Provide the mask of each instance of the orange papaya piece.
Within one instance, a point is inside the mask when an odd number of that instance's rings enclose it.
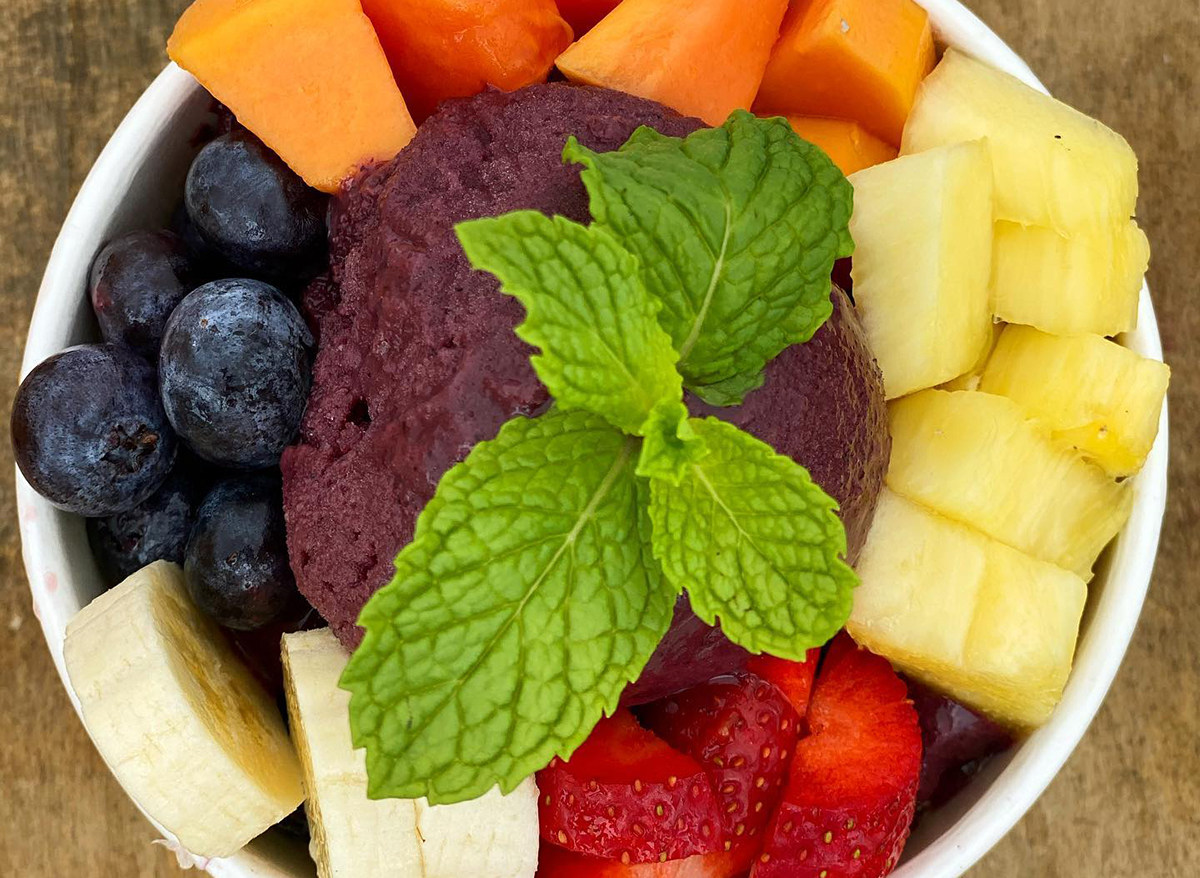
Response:
[[[787,0],[695,0],[682,11],[677,0],[623,0],[611,13],[560,56],[556,66],[572,81],[611,88],[648,98],[714,125],[721,125],[735,108],[749,109],[759,86],[787,5]]]
[[[390,159],[413,138],[415,126],[374,31],[357,0],[196,0],[180,19],[168,43],[169,57],[189,72],[310,185],[331,193],[366,163]]]
[[[490,85],[509,91],[544,81],[557,56],[573,41],[572,29],[560,15],[554,0],[362,0],[363,9],[375,26],[399,86],[418,122],[428,117],[444,99],[474,95]]]
[[[787,119],[799,136],[823,149],[844,174],[848,176],[858,171],[896,158],[898,153],[896,148],[863,130],[858,123],[846,120],[817,117],[793,117]]]
[[[790,8],[765,73],[754,110],[763,114],[821,116],[851,119],[890,144],[898,146],[920,82],[932,69],[937,58],[927,12],[911,0],[795,0]]]
[[[580,37],[592,28],[606,16],[619,4],[620,0],[558,0],[557,4],[561,15],[572,26],[576,38]]]

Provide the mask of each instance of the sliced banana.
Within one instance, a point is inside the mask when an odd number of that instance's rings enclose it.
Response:
[[[337,684],[348,658],[331,631],[326,629],[284,635],[282,652],[292,733],[301,757],[308,799],[306,807],[312,835],[311,853],[323,878],[534,878],[538,857],[537,789],[532,777],[507,797],[494,790],[474,801],[445,806],[431,806],[424,800],[368,799],[365,754],[352,748],[348,717],[349,697]]]
[[[79,612],[68,625],[64,645],[65,664],[89,734],[120,783],[145,812],[175,836],[186,849],[203,857],[227,857],[293,811],[303,800],[300,765],[276,705],[235,656],[218,627],[194,606],[185,587],[182,569],[168,562],[157,562],[137,572]]]

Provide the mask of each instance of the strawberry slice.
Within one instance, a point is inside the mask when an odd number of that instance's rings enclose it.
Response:
[[[814,687],[808,717],[811,734],[798,743],[783,801],[769,828],[766,844],[752,873],[753,878],[879,878],[893,869],[904,847],[913,816],[922,755],[921,735],[917,715],[907,697],[907,688],[886,660],[860,649],[843,633],[832,643]]]
[[[804,662],[797,662],[766,655],[755,656],[749,660],[748,671],[774,684],[788,700],[802,721],[807,715],[813,684],[821,654],[821,648],[809,649]]]
[[[602,720],[568,761],[556,759],[536,777],[540,791],[540,823],[542,839],[575,853],[616,860],[623,864],[660,862],[720,851],[725,843],[715,790],[700,764],[643,728],[628,710],[620,710],[610,718]]]
[[[737,851],[698,855],[684,859],[662,862],[626,865],[617,860],[595,858],[569,852],[554,845],[542,844],[537,878],[734,878],[747,872],[756,853],[747,847]]]
[[[719,798],[728,850],[761,845],[762,833],[780,798],[796,742],[799,721],[795,711],[778,689],[752,673],[719,678],[642,708],[640,714],[647,726],[670,744],[700,762],[707,771]]]

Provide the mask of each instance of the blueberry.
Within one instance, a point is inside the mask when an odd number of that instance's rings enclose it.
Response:
[[[149,498],[163,483],[175,462],[177,442],[160,402],[154,368],[137,354],[112,344],[78,346],[49,358],[34,369],[21,384],[14,403],[11,422],[12,443],[19,468],[32,487],[60,509],[86,516],[106,516],[130,510]]]
[[[297,433],[311,382],[310,350],[314,341],[297,308],[276,289],[260,281],[233,279],[212,282],[194,291],[179,305],[167,325],[159,360],[162,397],[167,416],[182,440],[201,458],[223,466],[252,469],[274,465]]]
[[[156,359],[164,327],[173,310],[185,296],[202,282],[188,245],[182,238],[168,231],[137,231],[112,241],[101,250],[92,267],[90,281],[90,297],[104,341],[129,347],[151,360]]]
[[[269,624],[289,607],[298,593],[288,560],[280,479],[273,473],[264,473],[238,480],[226,480],[215,486],[202,503],[186,549],[184,569],[189,592],[199,608],[221,625],[235,630],[250,631]]]
[[[213,140],[199,152],[187,176],[185,202],[189,217],[205,241],[223,257],[249,275],[270,280],[314,276],[326,259],[326,216],[328,197],[307,186],[279,157],[247,131],[238,129]]]
[[[89,543],[108,585],[115,585],[146,565],[160,559],[182,564],[186,546],[199,506],[205,495],[204,479],[185,455],[180,455],[181,459],[160,489],[143,503],[131,510],[107,517],[87,519]]]

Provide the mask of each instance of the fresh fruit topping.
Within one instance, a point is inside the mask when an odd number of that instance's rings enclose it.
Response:
[[[313,340],[297,308],[275,288],[258,281],[234,279],[214,281],[189,294],[172,315],[165,333],[159,362],[162,402],[172,425],[186,444],[201,457],[219,465],[252,469],[274,465],[296,434],[306,404],[311,378],[310,350]]]
[[[324,627],[323,621],[313,608],[298,594],[274,620],[259,628],[249,631],[224,628],[223,630],[236,653],[268,692],[276,696],[281,705],[284,691],[284,677],[280,651],[280,639],[287,634]]]
[[[895,492],[1038,559],[1054,564],[1088,579],[1097,556],[1128,518],[1132,504],[1131,485],[1118,483],[1068,449],[1056,447],[1044,425],[1030,419],[1013,400],[987,393],[929,390],[892,403],[889,417],[894,445],[886,484]]]
[[[169,316],[182,299],[201,283],[200,271],[189,248],[182,238],[168,231],[135,231],[111,242],[102,249],[92,265],[89,285],[90,299],[104,340],[134,350],[152,362],[156,362],[163,332]]]
[[[822,148],[844,174],[849,175],[861,170],[895,159],[897,155],[897,148],[868,133],[856,122],[840,119],[793,115],[787,118],[796,132],[804,139]]]
[[[420,124],[447,98],[473,96],[489,86],[511,91],[545,80],[556,58],[572,41],[572,28],[562,19],[553,0],[362,0],[362,9],[372,21],[400,89],[415,120]]]
[[[434,808],[421,800],[368,798],[365,754],[352,746],[348,721],[349,695],[337,687],[348,656],[328,628],[285,635],[281,640],[291,732],[301,759],[313,842],[311,850],[321,875],[373,878],[411,873],[432,878],[483,876],[499,878],[532,878],[538,858],[537,789],[531,777],[506,797],[493,790],[478,800]]]
[[[767,842],[753,869],[754,878],[814,878],[825,876],[877,878],[890,872],[901,855],[913,818],[922,754],[921,736],[917,715],[907,698],[906,687],[885,659],[859,649],[843,634],[830,647],[814,688],[808,719],[811,734],[798,742],[784,799],[769,828]]]
[[[1010,726],[1028,728],[1043,724],[1060,698],[1069,673],[1087,589],[1079,576],[1032,558],[885,490],[880,501],[874,527],[857,567],[861,579],[848,629],[857,641],[894,662],[903,672]]]
[[[667,743],[699,762],[708,774],[719,804],[726,849],[761,846],[761,833],[779,801],[801,724],[796,712],[778,688],[751,673],[735,677],[719,678],[643,708],[638,712],[643,722]]]
[[[957,50],[949,48],[933,73],[924,80],[905,128],[902,153],[913,153],[973,139],[986,138],[992,155],[995,184],[996,218],[1024,225],[1048,228],[1067,236],[1086,230],[1111,232],[1135,214],[1138,187],[1136,156],[1123,138],[1100,123],[1005,74]]]
[[[590,30],[619,5],[620,0],[558,0],[557,6],[561,15],[573,29],[574,36],[577,40]]]
[[[938,389],[950,391],[968,390],[972,391],[979,390],[981,376],[1004,329],[1006,324],[993,322],[990,328],[989,339],[975,364],[967,371],[955,378],[938,386]]]
[[[989,283],[993,234],[993,212],[988,146],[980,140],[891,161],[853,175],[854,213],[849,226],[856,245],[853,260],[854,297],[869,341],[883,372],[886,396],[890,399],[945,382],[969,370],[984,350],[990,333]]]
[[[135,509],[161,487],[176,460],[176,438],[159,399],[155,369],[136,353],[110,344],[77,346],[47,359],[28,374],[18,389],[11,416],[11,435],[15,459],[25,479],[40,494],[61,509],[84,516],[108,516]]]
[[[189,456],[181,453],[174,469],[162,486],[148,499],[133,509],[103,518],[88,519],[87,528],[90,546],[108,585],[115,585],[138,570],[155,561],[164,560],[182,564],[187,543],[200,504],[206,492],[205,480],[201,477]]]
[[[189,852],[204,857],[227,857],[295,810],[304,798],[299,763],[276,705],[233,654],[219,629],[191,603],[178,565],[157,561],[94,600],[69,622],[63,645],[65,666],[90,737],[122,786],[148,815],[176,837]]]
[[[572,81],[602,86],[652,99],[713,125],[721,125],[734,109],[749,109],[760,84],[787,5],[786,0],[764,0],[751,4],[730,0],[711,0],[682,9],[672,0],[623,0],[611,13],[557,58],[558,69]]]
[[[802,721],[806,718],[809,707],[812,689],[821,654],[820,648],[809,649],[805,660],[801,662],[787,660],[764,654],[752,657],[748,662],[747,669],[753,674],[773,684],[787,700],[797,715],[798,720]]]
[[[718,797],[702,765],[641,726],[629,711],[621,710],[597,724],[588,738],[567,761],[556,758],[538,775],[542,839],[576,853],[628,863],[653,863],[723,850],[726,839]]]
[[[752,862],[756,850],[748,846],[727,852],[720,852],[661,862],[637,864],[624,864],[620,860],[596,858],[570,852],[554,845],[543,844],[536,878],[733,878],[744,875]]]
[[[908,681],[909,696],[919,717],[923,747],[921,775],[917,796],[918,809],[944,802],[960,789],[987,758],[1008,748],[1014,742],[1009,732],[999,725],[951,698],[937,693],[918,683]]]
[[[313,187],[332,193],[366,163],[389,160],[410,141],[416,130],[374,29],[357,0],[196,0],[180,19],[168,43],[169,56],[189,72]]]
[[[247,631],[259,628],[277,619],[298,595],[288,560],[280,484],[276,476],[265,474],[244,479],[221,482],[206,497],[197,514],[197,520],[187,545],[185,567],[188,589],[197,606],[221,625],[231,629]]]
[[[327,197],[309,187],[283,161],[248,131],[238,130],[212,140],[199,153],[189,169],[185,189],[185,204],[190,220],[207,244],[240,272],[266,279],[311,277],[324,264]]]
[[[1134,221],[1122,221],[1100,232],[1075,232],[1069,239],[1049,228],[1027,227],[1011,222],[996,223],[991,286],[992,310],[1000,320],[1034,326],[1057,335],[1090,334],[1110,336],[1136,328],[1140,293],[1151,254],[1147,238]]]
[[[933,69],[936,55],[927,11],[911,0],[803,0],[790,5],[755,102],[755,112],[823,116],[852,119],[888,143],[899,147],[903,129],[921,80]]]
[[[1075,449],[1115,477],[1130,476],[1141,468],[1157,436],[1162,407],[1170,379],[1170,369],[1162,362],[1142,357],[1111,341],[1095,336],[1055,337],[1028,327],[1010,326],[1004,332],[980,379],[980,390],[1009,397],[1048,426],[1055,442]]]

